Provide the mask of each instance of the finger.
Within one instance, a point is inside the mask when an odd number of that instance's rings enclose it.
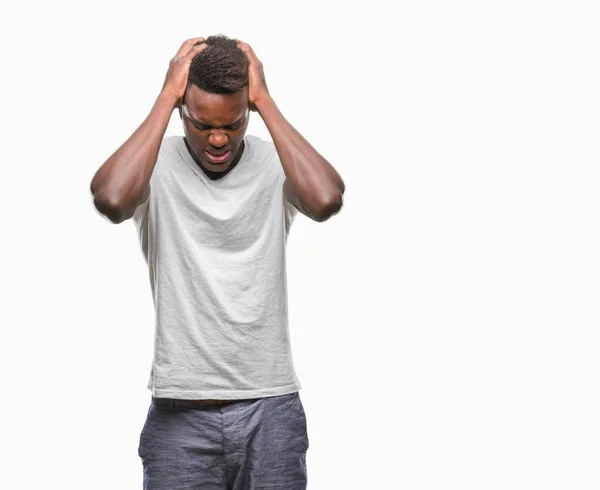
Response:
[[[238,42],[238,47],[246,54],[251,62],[255,61],[255,63],[259,61],[256,55],[250,45],[241,41]]]
[[[179,49],[175,56],[175,58],[183,57],[185,55],[189,52],[192,47],[193,46],[199,42],[203,42],[206,40],[202,37],[198,37],[196,38],[192,38],[185,41],[184,42]]]
[[[187,63],[191,63],[191,62],[195,56],[207,48],[209,46],[205,43],[201,43],[203,44],[196,44],[192,46],[182,59]]]

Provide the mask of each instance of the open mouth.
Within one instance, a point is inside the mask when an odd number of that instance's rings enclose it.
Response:
[[[204,151],[205,155],[210,162],[216,164],[223,163],[229,158],[230,154],[230,150],[227,150],[226,152],[215,154],[206,150]]]

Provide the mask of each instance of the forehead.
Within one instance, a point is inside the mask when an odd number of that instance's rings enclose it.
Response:
[[[236,93],[230,94],[217,94],[206,92],[194,85],[190,85],[187,90],[184,99],[184,104],[190,117],[196,120],[212,125],[226,125],[239,119],[245,114],[248,107],[248,93],[246,87]]]

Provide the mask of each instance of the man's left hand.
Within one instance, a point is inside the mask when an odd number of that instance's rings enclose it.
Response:
[[[266,83],[262,64],[252,49],[248,44],[238,40],[238,46],[247,56],[249,63],[248,71],[249,81],[248,98],[249,106],[252,111],[257,111],[257,102],[264,100],[268,100],[270,97]]]

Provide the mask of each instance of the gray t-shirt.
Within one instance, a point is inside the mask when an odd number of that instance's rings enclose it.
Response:
[[[137,207],[133,216],[148,269],[156,316],[155,321],[154,354],[148,387],[154,396],[187,399],[241,399],[281,395],[297,391],[301,388],[294,369],[288,327],[285,247],[290,227],[298,211],[283,195],[285,175],[273,143],[247,134],[243,154],[237,165],[225,176],[216,180],[209,179],[190,156],[182,136],[164,137],[150,183],[150,198]]]

